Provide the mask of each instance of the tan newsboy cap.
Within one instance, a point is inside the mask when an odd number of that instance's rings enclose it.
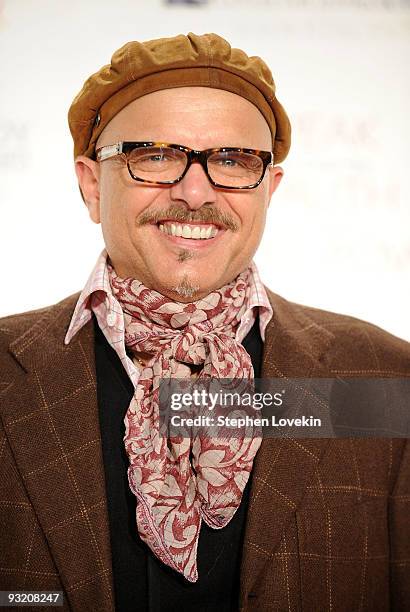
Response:
[[[291,127],[287,114],[275,95],[276,90],[271,71],[263,60],[256,56],[249,56],[240,49],[232,48],[226,40],[214,33],[199,35],[190,33],[186,36],[182,35],[143,42],[131,41],[113,53],[110,64],[104,66],[86,80],[81,90],[72,102],[68,115],[69,125],[74,142],[74,156],[83,155],[93,158],[95,154],[95,144],[103,129],[116,114],[132,101],[146,94],[163,89],[187,86],[204,86],[226,90],[244,97],[251,102],[261,111],[271,130],[275,164],[284,160],[290,148]]]

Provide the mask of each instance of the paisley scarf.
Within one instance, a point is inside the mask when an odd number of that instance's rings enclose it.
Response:
[[[136,523],[140,537],[160,560],[184,576],[190,582],[198,581],[197,550],[201,521],[213,528],[222,528],[229,523],[239,506],[261,439],[258,432],[241,436],[237,432],[230,437],[198,434],[191,437],[167,438],[159,433],[159,386],[161,380],[173,378],[191,378],[191,366],[199,366],[198,379],[222,378],[253,379],[254,375],[250,356],[235,338],[236,331],[249,303],[250,269],[246,269],[230,283],[212,292],[203,299],[189,303],[176,302],[145,286],[138,280],[118,277],[111,265],[108,265],[110,283],[114,294],[123,309],[125,324],[125,344],[133,362],[137,365],[136,351],[153,355],[142,369],[136,389],[125,417],[125,447],[129,460],[128,476],[130,488],[136,497]]]

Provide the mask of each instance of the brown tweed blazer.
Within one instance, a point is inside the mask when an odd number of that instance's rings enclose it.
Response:
[[[67,347],[62,343],[78,296],[76,293],[54,306],[0,319],[1,400],[0,407],[0,590],[64,590],[64,610],[110,612],[114,610],[110,547],[103,466],[97,406],[93,326],[88,323]],[[240,609],[244,611],[260,610],[313,612],[410,610],[410,445],[405,439],[265,439],[256,457],[244,543],[241,576]],[[332,377],[337,375],[410,377],[410,345],[372,325],[356,319],[294,304],[268,291],[275,315],[267,329],[262,372],[263,377],[292,376]]]

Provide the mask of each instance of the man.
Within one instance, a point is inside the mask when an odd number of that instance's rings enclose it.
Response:
[[[159,380],[173,378],[271,378],[410,377],[409,344],[366,322],[288,302],[262,285],[252,259],[263,233],[269,203],[284,174],[280,166],[290,147],[290,125],[285,111],[276,98],[271,72],[260,58],[249,57],[215,34],[190,35],[126,45],[113,54],[111,63],[89,78],[72,104],[68,117],[75,147],[75,166],[81,192],[93,222],[101,223],[106,247],[83,290],[51,307],[2,319],[1,485],[0,510],[2,533],[0,573],[2,590],[64,591],[64,610],[363,610],[404,610],[410,607],[410,451],[405,439],[261,438],[256,430],[247,442],[201,437],[165,439],[159,435]]]

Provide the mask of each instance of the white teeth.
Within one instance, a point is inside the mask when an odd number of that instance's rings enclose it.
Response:
[[[183,237],[188,239],[201,240],[212,238],[216,236],[218,232],[217,228],[213,226],[209,226],[206,228],[200,226],[196,226],[192,227],[187,225],[182,226],[182,225],[172,223],[170,224],[159,224],[159,230],[166,234],[179,237]]]

